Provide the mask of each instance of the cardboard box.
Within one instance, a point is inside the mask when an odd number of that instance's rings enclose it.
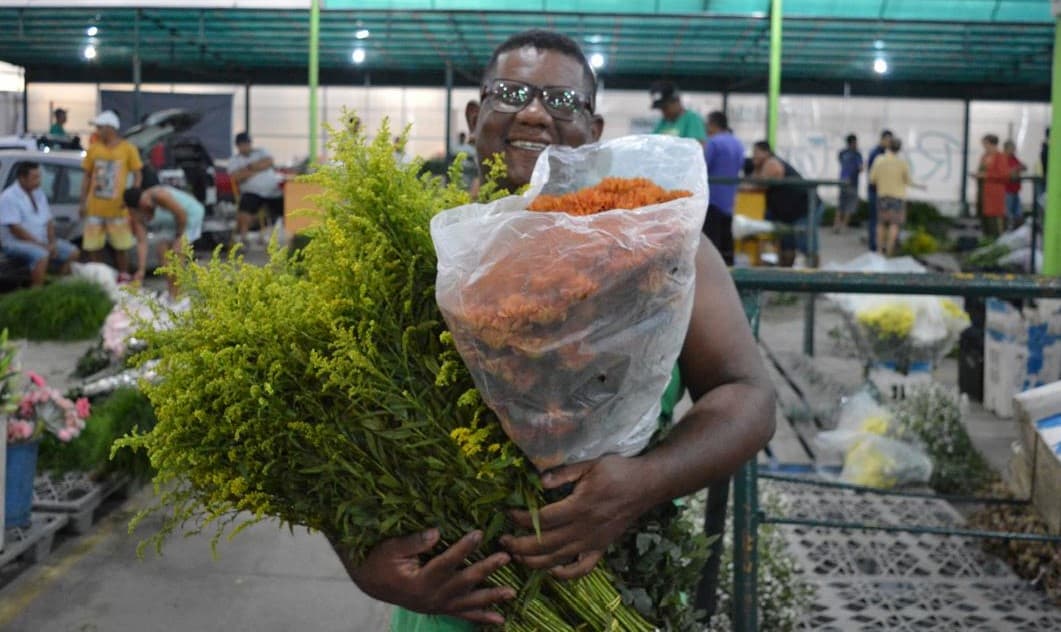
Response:
[[[1017,395],[1014,399],[1020,426],[1022,457],[1029,463],[1016,465],[1027,473],[1030,480],[1028,484],[1033,505],[1046,523],[1049,531],[1054,534],[1061,534],[1061,380]]]
[[[1013,413],[1012,398],[1015,394],[1053,382],[1061,378],[1061,342],[1057,342],[1061,326],[1061,314],[1053,306],[1027,310],[1023,313],[1005,301],[987,299],[986,308],[984,343],[984,407],[1001,417],[1011,417]]]

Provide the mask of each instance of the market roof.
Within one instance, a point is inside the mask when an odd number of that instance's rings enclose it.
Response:
[[[647,85],[654,78],[674,78],[687,88],[748,91],[764,86],[769,56],[769,0],[541,0],[535,1],[443,0],[324,0],[321,18],[320,64],[323,83],[362,83],[367,72],[373,84],[392,83],[440,85],[447,62],[453,66],[458,84],[472,83],[495,45],[514,32],[533,27],[549,27],[577,38],[589,54],[599,53],[605,83],[614,87]],[[1038,0],[784,0],[783,74],[785,92],[830,92],[847,82],[859,93],[1048,99],[1054,26],[1048,1]],[[22,8],[0,8],[0,23],[9,25],[0,41],[0,60],[26,67],[30,81],[129,81],[138,31],[144,81],[299,83],[306,81],[309,33],[308,2],[212,2],[156,3],[137,9],[124,6],[55,8],[50,0],[35,0]],[[220,6],[281,6],[285,9],[212,8]],[[885,74],[875,72],[877,59],[887,62]],[[362,64],[353,63],[354,50],[364,50]],[[97,56],[87,61],[84,53],[91,44]]]

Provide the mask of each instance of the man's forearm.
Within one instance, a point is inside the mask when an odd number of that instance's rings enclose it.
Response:
[[[133,172],[134,174],[134,182],[133,184],[134,188],[141,188],[142,184],[143,177],[142,170],[137,170]]]
[[[735,382],[716,388],[703,396],[672,430],[666,440],[641,458],[645,467],[644,487],[646,500],[653,506],[694,492],[731,475],[762,448],[773,434],[775,425],[775,397],[771,385],[743,382]]]

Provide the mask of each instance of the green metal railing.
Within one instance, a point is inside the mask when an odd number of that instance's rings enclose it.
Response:
[[[754,333],[758,336],[761,291],[778,291],[814,293],[834,292],[880,294],[911,294],[990,297],[1013,299],[1061,298],[1061,278],[1025,275],[983,274],[887,274],[820,271],[798,271],[763,268],[734,269],[732,273]],[[758,505],[758,462],[754,457],[735,474],[733,482],[734,578],[733,613],[734,629],[738,632],[754,632],[758,630],[758,529],[761,524],[781,524],[826,528],[933,534],[963,537],[1014,540],[1061,542],[1061,536],[947,528],[915,525],[898,526],[765,515]],[[776,478],[790,482],[885,495],[910,495],[914,492],[880,490],[841,483],[816,481],[764,474],[764,478]],[[962,498],[965,502],[975,502],[1024,504],[1026,500]]]

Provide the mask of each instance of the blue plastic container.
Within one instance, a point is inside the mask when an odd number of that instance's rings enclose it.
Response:
[[[31,523],[31,515],[33,496],[33,488],[38,455],[39,441],[7,445],[4,505],[4,529],[28,527]]]

